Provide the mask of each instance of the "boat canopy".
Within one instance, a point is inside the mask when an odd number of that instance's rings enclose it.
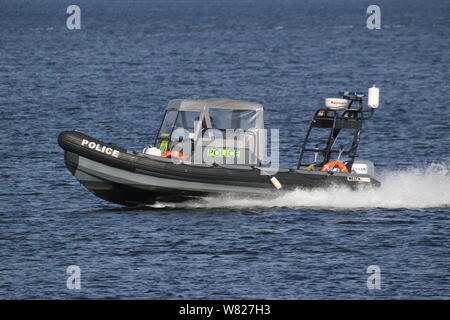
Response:
[[[169,101],[166,111],[184,111],[186,115],[202,114],[197,120],[201,118],[204,120],[204,127],[222,130],[229,129],[241,129],[245,130],[256,129],[264,129],[263,106],[260,104],[244,101],[220,98],[216,99],[176,99]]]
[[[263,110],[263,106],[260,104],[245,101],[229,99],[221,98],[215,98],[213,99],[176,99],[170,100],[166,109],[167,110],[194,111],[202,111],[206,109],[213,108],[223,109],[240,110],[252,110],[256,111]]]

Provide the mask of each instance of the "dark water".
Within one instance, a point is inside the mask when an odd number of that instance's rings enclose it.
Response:
[[[135,1],[0,1],[0,105],[1,109],[0,250],[0,298],[134,298],[159,299],[236,298],[297,299],[450,298],[450,206],[448,165],[450,145],[449,113],[450,89],[450,6],[448,1],[276,1],[175,1],[169,2]],[[74,129],[137,151],[150,142],[158,127],[163,107],[169,99],[194,96],[236,98],[264,103],[266,110],[266,127],[280,128],[282,164],[291,168],[296,162],[299,144],[311,115],[324,98],[344,89],[365,90],[374,83],[381,88],[382,103],[373,120],[366,124],[359,151],[360,157],[374,160],[384,186],[379,190],[353,192],[342,190],[295,191],[271,201],[230,198],[225,196],[177,206],[162,204],[143,210],[125,209],[99,200],[82,188],[63,166],[63,154],[55,142],[59,131]],[[71,3],[80,5],[82,29],[71,31],[66,29],[66,9]],[[371,4],[381,5],[382,30],[366,29],[367,7]],[[81,269],[81,290],[66,289],[66,267],[77,264]],[[368,265],[378,265],[381,270],[381,290],[369,290],[366,285]]]

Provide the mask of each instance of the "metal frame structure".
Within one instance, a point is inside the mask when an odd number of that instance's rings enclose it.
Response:
[[[356,156],[356,152],[360,141],[360,135],[364,119],[367,120],[373,116],[375,109],[364,109],[362,105],[364,93],[356,92],[341,92],[342,98],[349,100],[347,107],[343,110],[320,109],[316,111],[310,125],[302,145],[300,155],[296,169],[313,165],[320,167],[329,162],[333,153],[337,153],[340,155],[347,155],[349,158],[346,165],[350,172]],[[325,146],[321,147],[317,146],[314,148],[307,148],[312,130],[316,128],[319,129],[331,129]],[[342,129],[347,129],[354,130],[351,146],[347,150],[342,147],[335,149],[334,146],[337,138]],[[304,163],[304,157],[306,152],[311,152],[315,153],[315,162],[317,159],[317,155],[322,152],[323,160],[319,163]]]

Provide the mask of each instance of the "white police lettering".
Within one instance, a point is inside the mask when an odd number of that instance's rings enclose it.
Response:
[[[103,145],[94,142],[83,139],[81,143],[82,146],[86,146],[90,149],[96,150],[96,151],[110,155],[117,158],[119,157],[119,151],[106,146],[101,146]]]

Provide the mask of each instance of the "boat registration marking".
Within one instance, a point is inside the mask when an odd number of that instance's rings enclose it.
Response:
[[[103,146],[100,144],[90,141],[86,139],[82,139],[81,146],[86,146],[90,149],[92,149],[105,154],[110,155],[116,158],[118,158],[120,153],[119,151],[109,147]]]
[[[348,176],[347,179],[347,181],[358,182],[371,182],[371,178],[365,177],[352,176]]]

